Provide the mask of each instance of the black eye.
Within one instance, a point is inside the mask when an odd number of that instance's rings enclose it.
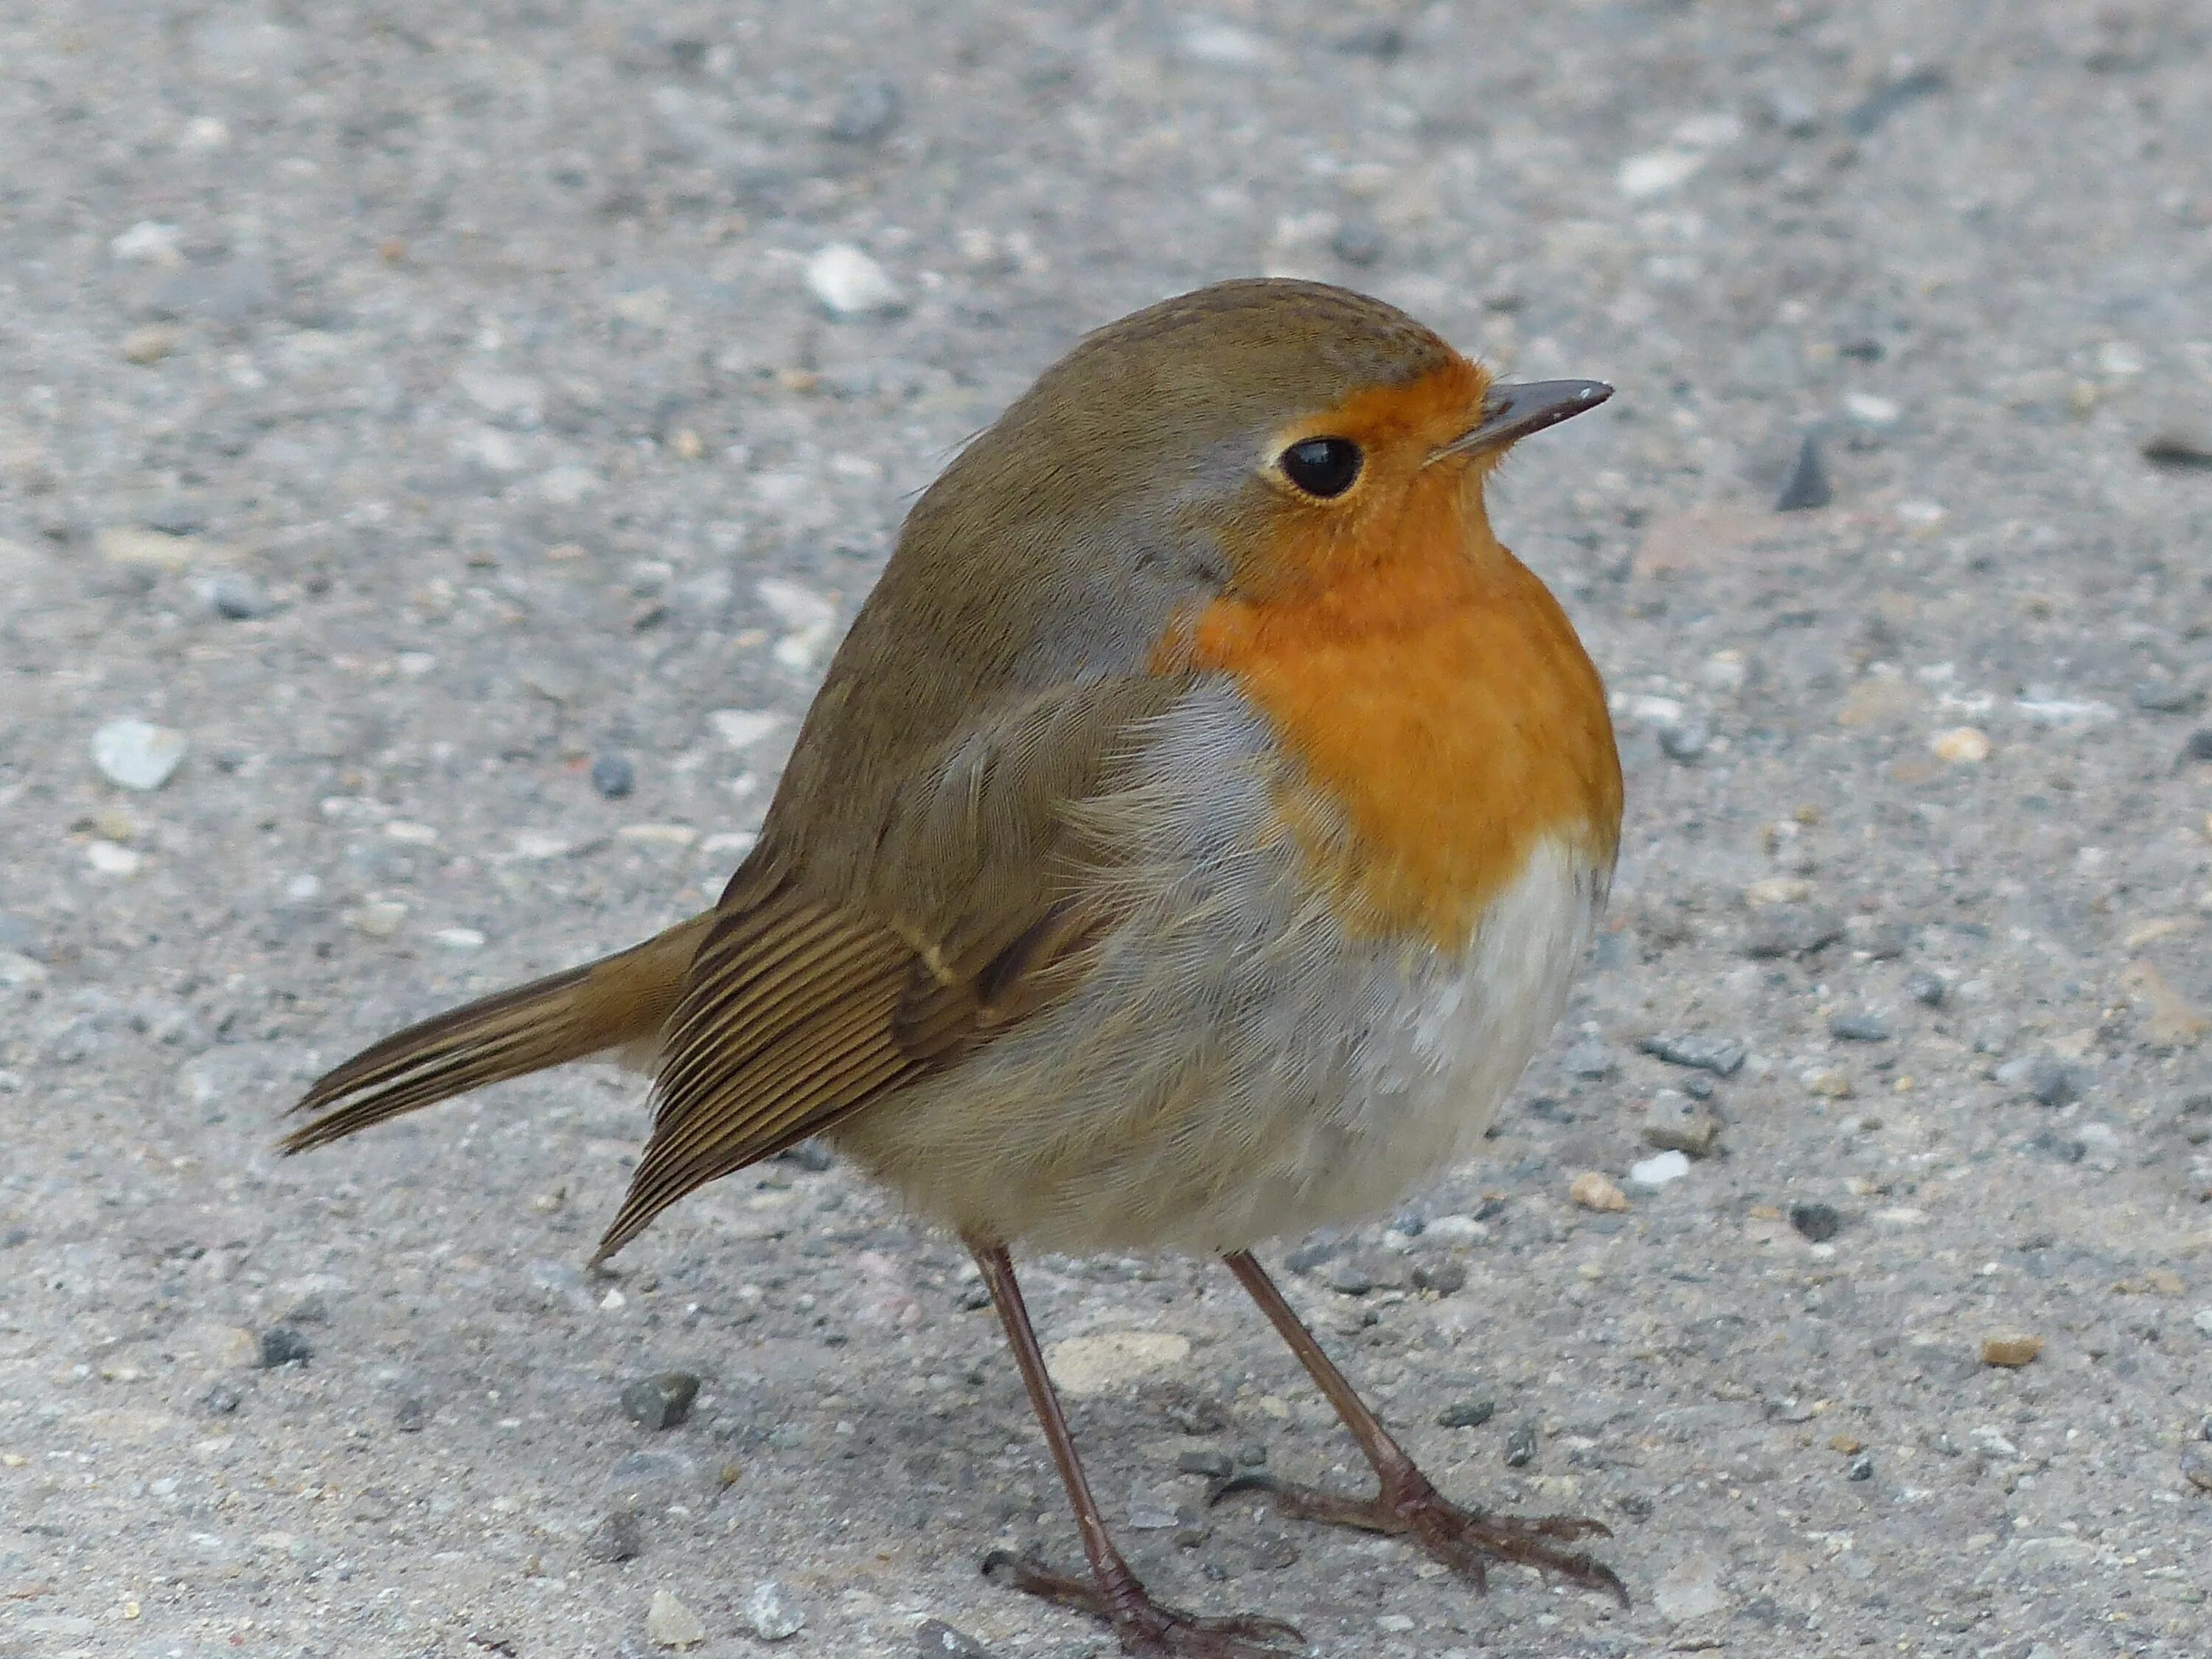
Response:
[[[1297,442],[1285,450],[1279,459],[1280,470],[1293,485],[1308,495],[1324,499],[1337,497],[1348,490],[1358,478],[1364,460],[1359,445],[1346,438],[1316,437]]]

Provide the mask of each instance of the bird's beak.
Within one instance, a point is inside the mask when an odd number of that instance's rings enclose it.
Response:
[[[1613,395],[1613,386],[1591,380],[1566,380],[1516,384],[1496,384],[1489,389],[1480,425],[1433,452],[1431,461],[1450,456],[1470,457],[1499,453],[1519,440],[1597,406]]]

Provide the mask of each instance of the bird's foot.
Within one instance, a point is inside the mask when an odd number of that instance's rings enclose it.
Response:
[[[993,1581],[1103,1620],[1113,1627],[1124,1652],[1141,1659],[1286,1659],[1311,1651],[1303,1634],[1285,1623],[1250,1614],[1207,1619],[1153,1601],[1133,1577],[1106,1583],[1091,1577],[1057,1573],[1034,1561],[1003,1550],[993,1552],[983,1562],[982,1571]]]
[[[1364,1499],[1285,1482],[1255,1471],[1217,1483],[1208,1496],[1212,1504],[1241,1492],[1264,1492],[1273,1496],[1279,1513],[1291,1517],[1412,1538],[1432,1557],[1481,1589],[1486,1588],[1486,1564],[1492,1560],[1522,1564],[1614,1596],[1625,1608],[1630,1602],[1626,1588],[1614,1572],[1586,1552],[1565,1547],[1583,1537],[1611,1535],[1609,1528],[1595,1520],[1563,1516],[1519,1518],[1463,1509],[1445,1498],[1419,1473],[1385,1485],[1375,1498]]]

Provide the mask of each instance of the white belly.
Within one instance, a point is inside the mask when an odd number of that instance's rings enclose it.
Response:
[[[1303,881],[1294,848],[1255,828],[1273,816],[1264,777],[1235,770],[1247,718],[1233,708],[1182,766],[1168,756],[1159,800],[1163,847],[1146,868],[1143,903],[1111,937],[1079,991],[945,1073],[882,1101],[841,1127],[835,1138],[933,1218],[1037,1248],[1073,1251],[1166,1246],[1216,1252],[1369,1218],[1469,1153],[1557,1018],[1603,897],[1607,875],[1556,840],[1538,842],[1460,951],[1358,939]]]

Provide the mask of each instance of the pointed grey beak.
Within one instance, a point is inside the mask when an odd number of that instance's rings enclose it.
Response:
[[[1613,386],[1591,380],[1565,380],[1516,384],[1500,384],[1491,386],[1480,425],[1438,449],[1431,459],[1487,454],[1501,451],[1517,441],[1597,406],[1613,395]]]

